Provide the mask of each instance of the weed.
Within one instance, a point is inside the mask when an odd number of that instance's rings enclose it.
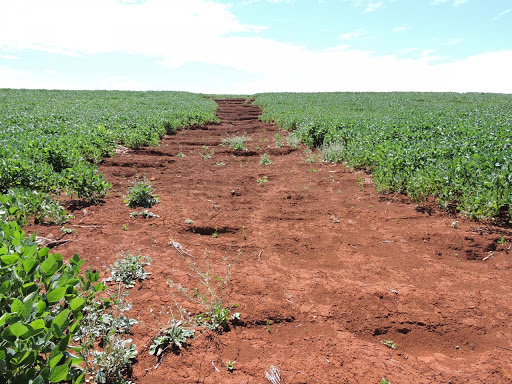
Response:
[[[313,168],[309,170],[309,172],[314,173],[318,172],[318,169],[314,168]]]
[[[280,148],[282,145],[282,138],[280,134],[279,133],[275,133],[277,134],[274,134],[275,146],[276,148]]]
[[[186,219],[185,222],[187,224],[192,224],[193,222],[194,221],[190,219]]]
[[[313,153],[309,153],[305,161],[307,163],[314,163],[318,161],[317,156]]]
[[[129,374],[131,366],[137,353],[136,347],[126,335],[130,332],[131,327],[138,322],[134,319],[126,317],[124,313],[131,309],[131,304],[125,301],[127,294],[124,290],[124,286],[121,281],[107,299],[96,300],[88,306],[84,307],[81,327],[73,339],[80,344],[79,354],[84,364],[86,372],[95,376],[95,382],[104,384],[117,383],[131,383],[123,378]],[[102,348],[101,352],[95,349],[99,339]]]
[[[242,232],[243,239],[245,240],[247,239],[245,230],[246,230],[245,226],[242,226],[241,230]]]
[[[503,234],[498,241],[496,242],[502,246],[502,249],[505,249],[506,239],[505,241],[505,237]]]
[[[234,370],[234,366],[236,362],[236,359],[235,361],[231,361],[231,360],[226,363],[226,368],[229,372],[233,372]]]
[[[213,238],[218,238],[219,234],[218,229],[216,226],[214,229],[215,230],[213,234],[212,235]]]
[[[151,212],[147,210],[143,210],[145,211],[135,211],[130,213],[130,217],[132,218],[136,217],[151,218],[159,218],[160,216]]]
[[[268,177],[266,176],[262,176],[261,178],[257,178],[256,182],[261,185],[268,182]]]
[[[60,229],[63,233],[68,234],[70,234],[74,232],[75,230],[71,228],[67,228],[63,226]]]
[[[268,154],[265,153],[260,156],[260,161],[259,163],[263,165],[271,165],[272,163],[273,162],[269,159]]]
[[[138,180],[132,182],[133,186],[129,188],[128,193],[124,200],[126,205],[132,208],[141,207],[146,208],[150,208],[159,202],[159,197],[154,194],[153,188],[147,180],[145,176],[142,180]]]
[[[251,140],[252,139],[248,136],[245,135],[241,136],[229,136],[225,138],[222,139],[221,144],[221,145],[226,146],[230,146],[233,150],[238,151],[246,150],[245,146],[246,142]]]
[[[300,143],[302,141],[300,135],[297,131],[295,131],[293,132],[287,136],[287,144],[293,147],[294,148],[296,148]]]
[[[123,231],[127,231],[128,229],[128,228],[127,224],[123,224],[121,228]]]
[[[183,158],[187,156],[183,153],[181,152],[180,152],[177,154],[177,157]]]
[[[387,347],[392,349],[396,349],[397,347],[397,346],[392,340],[386,339],[384,339],[380,342]]]
[[[113,263],[110,268],[111,272],[111,277],[107,278],[106,281],[122,282],[126,288],[132,288],[135,284],[137,280],[145,280],[149,273],[145,271],[144,267],[150,264],[151,261],[149,257],[144,257],[139,254],[135,255],[131,255],[130,253],[121,253],[120,258]]]
[[[356,182],[360,189],[364,189],[364,186],[365,182],[363,177],[358,177]]]
[[[390,383],[387,379],[383,378],[382,379],[380,383],[381,384],[390,384]]]
[[[223,166],[227,165],[223,162],[219,162],[215,164],[218,166]]]
[[[323,160],[327,162],[335,163],[339,163],[343,160],[343,156],[345,152],[345,145],[339,142],[332,142],[327,144],[323,145],[321,149],[323,153]]]
[[[271,322],[268,318],[266,321],[266,329],[269,334],[271,333],[271,327],[270,329]]]
[[[152,341],[149,351],[150,354],[155,356],[160,357],[165,350],[169,348],[174,349],[178,351],[187,345],[189,339],[193,337],[196,332],[192,329],[188,329],[184,327],[182,322],[175,322],[173,321],[169,327],[163,331],[156,337]]]
[[[208,260],[208,253],[205,251],[205,259],[204,272],[195,262],[191,261],[191,255],[182,248],[180,244],[170,240],[170,244],[185,261],[192,272],[191,276],[199,281],[199,288],[187,289],[179,284],[175,284],[171,279],[169,282],[170,287],[180,293],[188,300],[201,306],[205,310],[192,318],[188,315],[187,311],[179,305],[174,298],[175,304],[182,317],[186,317],[189,323],[193,323],[206,330],[212,330],[218,332],[229,330],[229,320],[239,320],[240,314],[236,312],[231,318],[229,315],[231,309],[237,307],[237,304],[229,305],[225,305],[227,295],[230,287],[231,273],[231,269],[233,265],[237,260],[240,252],[233,262],[229,263],[227,255],[224,259],[226,265],[226,269],[223,277],[212,275],[211,264]]]
[[[203,159],[208,159],[212,158],[213,155],[215,151],[212,149],[210,150],[208,146],[202,146],[204,153],[199,153]]]

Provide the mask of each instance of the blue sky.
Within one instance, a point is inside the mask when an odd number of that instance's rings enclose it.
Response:
[[[251,93],[273,91],[439,91],[512,93],[512,0],[174,0],[0,0],[0,88],[179,90],[207,93]]]

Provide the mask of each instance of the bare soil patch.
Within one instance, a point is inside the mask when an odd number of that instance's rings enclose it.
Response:
[[[73,234],[63,234],[58,227],[27,226],[27,232],[38,231],[38,236],[72,241],[55,244],[53,251],[70,258],[76,252],[98,271],[111,264],[122,249],[152,257],[151,276],[132,289],[129,299],[134,305],[130,315],[139,321],[132,334],[139,353],[132,380],[142,384],[167,383],[265,383],[265,370],[271,365],[280,367],[284,383],[379,383],[383,376],[393,383],[512,383],[512,275],[511,230],[461,219],[439,211],[434,205],[417,206],[405,197],[375,193],[370,176],[347,170],[345,166],[310,161],[305,147],[275,147],[276,126],[258,121],[259,109],[241,100],[218,100],[220,123],[180,131],[164,139],[159,147],[120,152],[116,157],[105,159],[99,169],[113,185],[113,192],[100,204],[88,207],[74,204]],[[152,339],[170,318],[165,312],[172,299],[168,279],[193,287],[194,281],[186,264],[169,244],[170,237],[201,261],[205,254],[221,274],[225,257],[240,256],[233,268],[229,303],[237,303],[242,322],[223,334],[204,333],[178,354],[168,352],[156,370],[157,359],[147,353]],[[161,217],[152,219],[130,218],[131,209],[123,205],[123,197],[135,175],[148,177],[162,201],[150,210]],[[218,145],[227,135],[248,134],[247,151],[239,152]],[[260,154],[267,153],[273,165],[259,165]],[[228,360],[236,361],[233,373],[225,369]],[[382,340],[393,340],[396,350],[383,345]],[[502,235],[507,243],[497,244]]]

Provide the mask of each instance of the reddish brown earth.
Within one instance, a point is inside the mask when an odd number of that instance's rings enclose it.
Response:
[[[349,171],[345,166],[308,161],[307,148],[275,147],[274,134],[279,132],[275,126],[258,121],[259,109],[240,100],[219,100],[220,123],[186,129],[164,139],[158,148],[144,148],[106,159],[99,168],[113,185],[113,192],[99,205],[74,210],[75,217],[68,226],[77,230],[65,236],[57,227],[27,227],[28,233],[36,229],[41,236],[72,240],[53,249],[67,257],[77,253],[94,267],[104,271],[123,250],[152,257],[151,276],[132,289],[129,300],[134,304],[130,314],[140,322],[132,331],[139,353],[133,379],[136,383],[268,383],[264,373],[271,364],[281,369],[282,383],[379,383],[383,377],[394,383],[512,383],[512,275],[511,230],[457,218],[435,210],[433,205],[418,206],[399,195],[382,195],[374,192],[369,175]],[[239,258],[232,268],[231,289],[226,297],[229,303],[238,303],[242,321],[223,334],[204,333],[178,354],[167,352],[156,369],[157,359],[147,353],[152,339],[171,320],[166,309],[172,302],[169,278],[190,288],[198,285],[186,263],[168,243],[171,238],[190,252],[199,267],[206,268],[207,259],[219,276],[224,270],[227,259]],[[147,175],[162,201],[150,210],[161,217],[152,219],[130,218],[131,209],[122,204],[127,188],[136,175]],[[227,134],[247,134],[252,138],[246,151],[238,152],[218,145]],[[273,165],[259,165],[260,155],[267,152]],[[236,361],[234,372],[229,373],[225,367],[228,360]],[[394,341],[396,349],[388,348],[381,342],[385,339]],[[215,152],[208,160],[199,155],[210,150]],[[503,235],[507,241],[504,245],[496,243]],[[267,183],[256,182],[267,175]],[[211,236],[217,227],[218,238]]]

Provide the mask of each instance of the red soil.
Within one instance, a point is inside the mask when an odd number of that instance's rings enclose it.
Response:
[[[143,148],[103,160],[100,170],[113,185],[113,191],[102,204],[74,209],[74,233],[65,235],[56,227],[27,227],[28,233],[37,229],[40,236],[72,240],[53,249],[67,257],[77,252],[88,264],[104,272],[122,250],[152,257],[151,275],[132,289],[129,298],[134,307],[129,314],[140,322],[133,329],[133,338],[139,352],[133,379],[137,383],[267,383],[265,372],[271,364],[281,369],[282,383],[379,383],[383,377],[393,383],[512,383],[512,255],[508,249],[512,240],[512,230],[458,218],[439,211],[432,205],[417,205],[400,195],[381,195],[374,191],[370,176],[347,170],[345,166],[308,161],[307,148],[275,147],[274,133],[287,134],[256,119],[261,110],[240,100],[218,100],[221,123],[186,129],[164,139],[158,148]],[[233,268],[228,303],[238,303],[242,321],[223,334],[206,333],[191,341],[190,346],[177,354],[168,351],[156,369],[157,359],[147,353],[152,339],[170,321],[165,312],[172,299],[169,278],[188,287],[198,285],[186,263],[169,244],[170,237],[190,252],[201,268],[208,259],[216,273],[221,274],[226,265],[222,258],[238,259]],[[147,176],[162,201],[150,210],[161,218],[130,218],[131,209],[123,205],[123,196],[135,175]],[[246,151],[238,152],[218,145],[227,134],[251,135]],[[260,155],[267,152],[273,165],[259,165]],[[236,361],[233,373],[225,369],[228,360]],[[387,348],[381,341],[392,340],[397,349]],[[202,159],[206,151],[215,151],[210,159]],[[257,183],[265,175],[269,182]],[[506,244],[496,243],[504,235]],[[218,238],[211,236],[217,227]]]

